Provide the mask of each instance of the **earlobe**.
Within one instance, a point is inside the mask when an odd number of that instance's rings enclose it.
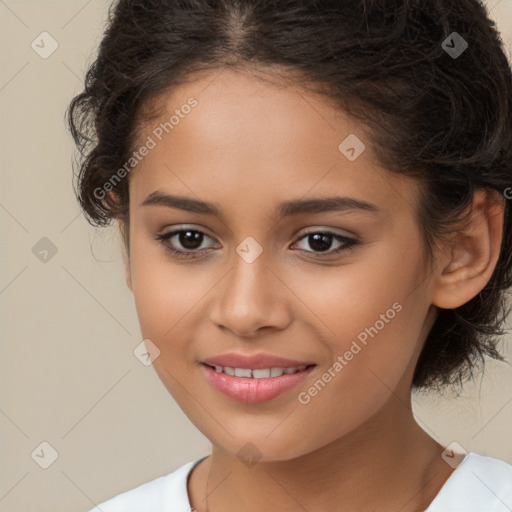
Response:
[[[450,249],[438,269],[434,284],[432,303],[439,308],[448,309],[454,309],[466,303],[478,294],[485,286],[491,277],[499,257],[503,231],[504,213],[504,198],[494,193],[480,189],[475,192],[470,215],[462,228],[453,236]]]

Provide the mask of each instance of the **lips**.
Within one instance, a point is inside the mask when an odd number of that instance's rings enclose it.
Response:
[[[201,362],[213,367],[217,366],[237,368],[254,369],[279,368],[297,368],[301,366],[307,366],[316,363],[309,361],[293,360],[269,354],[261,353],[250,356],[233,353],[228,353],[202,360]]]
[[[254,404],[268,401],[291,389],[307,378],[317,364],[306,361],[293,360],[267,354],[259,354],[251,356],[230,353],[206,359],[201,364],[201,368],[205,376],[214,388],[226,396],[236,401],[248,404]]]

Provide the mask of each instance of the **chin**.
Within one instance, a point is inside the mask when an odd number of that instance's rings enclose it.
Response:
[[[313,443],[308,443],[304,433],[297,436],[292,435],[288,430],[283,428],[278,433],[279,426],[273,431],[267,428],[257,429],[248,425],[244,428],[240,426],[239,431],[233,430],[232,425],[225,425],[231,436],[222,429],[217,429],[213,432],[206,429],[200,429],[203,433],[217,449],[231,456],[239,458],[242,462],[249,466],[257,462],[284,462],[301,457],[321,447],[322,443],[318,446]]]

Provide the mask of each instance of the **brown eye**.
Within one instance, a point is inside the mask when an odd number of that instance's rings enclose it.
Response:
[[[165,250],[178,257],[184,258],[199,257],[203,256],[205,252],[212,252],[209,248],[206,249],[201,247],[206,238],[210,238],[207,234],[199,230],[189,229],[181,229],[158,235],[154,238],[164,246]]]
[[[203,233],[196,231],[192,231],[186,230],[188,231],[180,231],[177,235],[177,240],[185,249],[190,250],[198,249],[202,242],[204,237]]]
[[[300,249],[306,252],[319,253],[323,253],[328,255],[337,254],[352,249],[358,242],[357,240],[327,231],[319,231],[307,233],[300,238],[298,242],[305,240],[312,250]],[[333,250],[329,250],[334,242],[332,241],[336,241],[342,245]]]

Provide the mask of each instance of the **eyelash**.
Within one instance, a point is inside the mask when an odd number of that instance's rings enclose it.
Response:
[[[176,235],[185,232],[200,233],[211,239],[207,234],[199,230],[193,229],[180,229],[155,236],[155,238],[164,248],[168,252],[174,256],[181,259],[194,258],[200,258],[201,256],[195,255],[201,250],[187,250],[185,251],[176,249],[169,244],[170,239]],[[329,231],[319,230],[321,231],[312,231],[304,234],[296,241],[298,242],[312,235],[319,234],[331,236],[338,241],[344,244],[339,248],[334,250],[330,250],[326,252],[304,251],[303,252],[330,256],[352,251],[359,242],[358,240],[340,235]],[[211,253],[211,250],[207,252]]]

